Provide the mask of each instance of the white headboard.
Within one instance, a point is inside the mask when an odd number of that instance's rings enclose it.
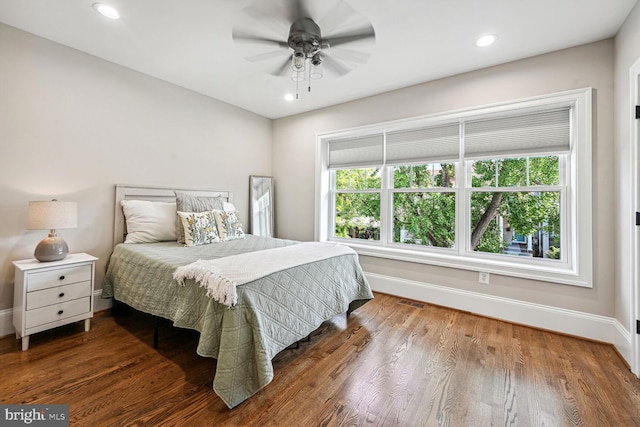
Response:
[[[122,207],[120,202],[123,200],[142,200],[172,202],[176,200],[174,191],[176,190],[184,192],[194,196],[213,197],[221,197],[227,202],[232,203],[232,191],[222,190],[183,188],[157,187],[125,185],[116,185],[115,198],[114,231],[113,240],[114,246],[119,243],[122,243],[126,234],[126,224]]]

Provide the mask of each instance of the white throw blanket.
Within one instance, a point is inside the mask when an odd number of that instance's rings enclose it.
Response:
[[[356,254],[354,250],[347,246],[335,243],[305,242],[298,244],[277,248],[257,251],[210,260],[199,260],[187,265],[179,267],[175,270],[173,277],[180,285],[184,285],[184,279],[193,279],[207,290],[207,295],[217,301],[230,307],[237,303],[237,297],[236,286],[241,285],[266,276],[273,273],[309,263],[347,254]]]

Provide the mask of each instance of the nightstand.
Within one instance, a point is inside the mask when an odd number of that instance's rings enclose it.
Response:
[[[93,315],[93,295],[96,257],[83,253],[69,254],[64,260],[49,262],[40,262],[34,259],[14,261],[15,271],[13,321],[17,339],[22,338],[22,351],[28,350],[29,345],[29,335],[81,320],[85,320],[85,332],[90,330],[90,319]]]

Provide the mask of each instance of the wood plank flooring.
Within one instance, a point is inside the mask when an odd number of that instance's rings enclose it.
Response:
[[[23,353],[15,336],[0,338],[0,403],[70,404],[71,426],[392,426],[640,426],[640,383],[610,345],[595,343],[377,293],[376,298],[347,317],[340,315],[323,324],[308,343],[304,341],[299,349],[287,349],[274,358],[275,377],[272,383],[233,410],[229,410],[211,389],[216,360],[195,355],[197,333],[174,328],[167,323],[160,326],[160,349],[152,349],[153,318],[136,312],[114,317],[109,311],[96,314],[90,332],[84,333],[82,322],[31,336],[31,348]]]

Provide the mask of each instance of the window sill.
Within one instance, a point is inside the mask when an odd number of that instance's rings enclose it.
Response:
[[[474,256],[462,256],[455,253],[435,253],[431,251],[406,249],[398,247],[383,247],[372,244],[354,242],[349,239],[330,239],[353,248],[359,255],[452,268],[482,272],[527,279],[581,287],[592,288],[591,279],[579,276],[567,263],[555,262],[550,267],[549,262],[532,260],[516,263],[503,259],[496,259],[490,255],[478,254]]]

